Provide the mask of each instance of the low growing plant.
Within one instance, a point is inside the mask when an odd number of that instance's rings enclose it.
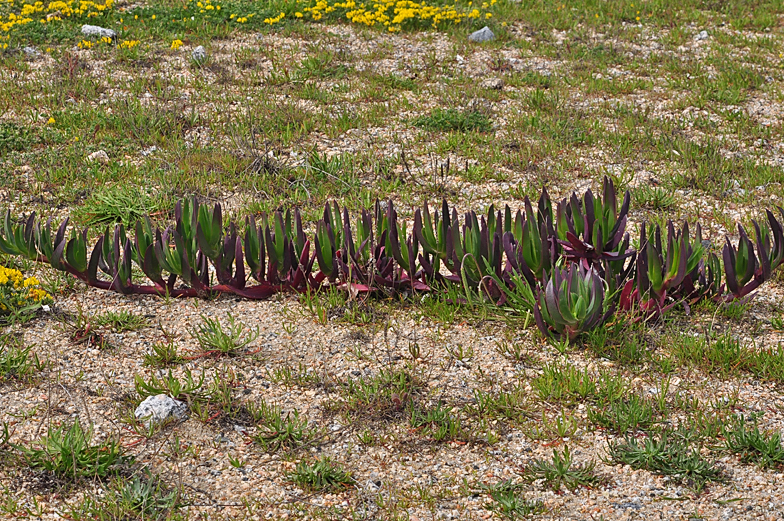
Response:
[[[7,335],[0,335],[0,384],[13,379],[22,379],[42,370],[44,365],[39,359],[36,353],[32,353],[32,346],[25,347],[21,347],[18,341]]]
[[[594,471],[596,465],[593,461],[583,465],[574,465],[570,449],[566,446],[560,454],[556,449],[553,449],[553,457],[551,461],[539,459],[535,460],[524,468],[523,477],[529,481],[543,480],[545,485],[556,492],[563,486],[571,491],[581,486],[589,487],[597,485],[601,480]]]
[[[352,486],[355,482],[351,474],[345,471],[340,465],[333,462],[330,458],[324,456],[310,463],[304,461],[300,461],[293,472],[289,474],[289,479],[303,489],[308,491],[327,492],[337,493],[346,490]]]
[[[39,309],[44,305],[51,304],[54,300],[49,293],[42,289],[39,280],[35,277],[25,277],[19,270],[0,266],[0,323],[26,321]]]
[[[639,439],[628,435],[622,441],[610,442],[608,449],[609,459],[613,464],[628,465],[635,469],[640,469],[666,476],[671,476],[681,480],[696,490],[701,491],[708,482],[714,481],[721,482],[725,480],[722,471],[714,463],[704,459],[697,448],[689,446],[687,441],[675,435],[670,431],[663,431],[660,437],[656,438],[650,436],[643,439]]]
[[[749,422],[741,416],[726,433],[725,449],[730,452],[738,454],[743,462],[752,462],[764,467],[772,467],[777,468],[784,466],[784,447],[782,447],[782,436],[781,432],[766,433],[761,431],[756,422]]]
[[[642,225],[636,241],[626,231],[631,196],[627,191],[620,205],[613,182],[605,178],[600,197],[590,192],[554,203],[544,190],[535,206],[527,197],[522,210],[488,208],[486,213],[466,212],[462,218],[443,200],[440,211],[431,213],[427,204],[414,211],[414,224],[410,231],[392,202],[377,202],[371,211],[363,210],[352,220],[347,209],[328,203],[309,235],[298,210],[248,217],[243,228],[231,222],[225,227],[220,204],[211,209],[190,198],[176,203],[173,223],[161,231],[146,215],[135,223],[132,238],[123,224],[107,227],[92,247],[87,230],[69,229],[67,219],[53,232],[51,222],[41,223],[34,214],[17,224],[7,212],[0,228],[0,252],[45,262],[97,288],[126,293],[152,294],[169,297],[206,297],[222,293],[260,300],[285,291],[304,293],[332,287],[352,293],[402,294],[439,289],[472,306],[480,297],[518,313],[534,313],[541,333],[566,343],[605,323],[619,309],[634,321],[656,319],[678,304],[688,312],[694,304],[709,299],[719,302],[747,301],[784,261],[784,227],[770,210],[766,222],[753,221],[753,238],[740,225],[737,244],[727,239],[720,256],[707,251],[698,223],[691,234],[688,222],[677,228],[670,220],[663,227]],[[140,284],[133,263],[152,284]],[[207,347],[209,354],[223,353],[222,348]]]
[[[229,313],[228,318],[228,325],[225,329],[217,319],[202,316],[203,322],[190,330],[191,335],[199,344],[202,350],[199,356],[235,356],[241,353],[243,349],[256,340],[259,334],[258,329],[246,331],[247,326],[240,322],[236,322],[234,317]]]
[[[93,444],[92,431],[83,427],[78,420],[73,423],[50,428],[41,440],[28,447],[16,446],[31,468],[44,470],[53,474],[59,478],[74,481],[90,478],[105,478],[119,472],[123,464],[130,463],[132,458],[124,454],[123,448],[117,441],[109,439]]]

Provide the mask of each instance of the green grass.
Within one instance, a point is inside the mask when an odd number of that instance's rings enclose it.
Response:
[[[450,132],[490,132],[492,124],[489,118],[486,114],[480,112],[468,110],[460,111],[456,109],[435,109],[428,115],[421,116],[414,120],[413,124],[418,127],[431,131]]]
[[[202,315],[202,323],[191,329],[190,334],[197,342],[201,349],[200,356],[210,356],[214,357],[227,356],[237,356],[246,352],[246,348],[258,338],[259,334],[258,328],[252,329],[241,322],[236,322],[233,315],[228,314],[228,323],[225,327],[217,320]]]
[[[149,189],[130,184],[122,184],[103,188],[96,191],[77,209],[74,216],[76,220],[87,226],[122,224],[127,228],[131,227],[145,215],[152,214],[169,207],[167,199]]]
[[[564,447],[563,451],[559,452],[554,448],[552,460],[536,459],[524,468],[523,477],[530,482],[542,480],[545,487],[557,492],[563,487],[573,492],[577,487],[592,487],[598,485],[601,481],[600,477],[594,471],[596,463],[592,461],[585,464],[575,464],[571,453],[568,447]]]
[[[72,482],[76,482],[86,479],[102,479],[115,475],[134,459],[124,454],[123,448],[116,440],[110,439],[94,443],[92,430],[82,427],[80,421],[56,427],[52,426],[40,440],[27,447],[17,447],[27,463],[32,469],[41,469],[52,474],[58,478]]]
[[[609,461],[615,464],[628,465],[634,469],[646,470],[658,474],[676,478],[698,491],[702,490],[708,482],[722,482],[726,480],[722,470],[712,462],[703,458],[698,448],[689,446],[687,442],[674,433],[665,431],[658,438],[650,437],[639,439],[629,435],[622,441],[610,442],[608,450]]]
[[[263,400],[249,407],[250,412],[257,424],[257,431],[251,438],[266,451],[274,452],[282,448],[291,449],[300,447],[317,434],[314,428],[309,427],[307,419],[300,416],[299,411],[294,410],[284,414],[279,406],[269,404]]]
[[[128,311],[122,310],[120,311],[109,311],[95,316],[93,320],[96,326],[108,326],[115,332],[120,333],[130,331],[136,331],[149,326],[150,322],[146,317],[138,315]]]
[[[45,364],[39,360],[37,353],[32,351],[32,346],[23,347],[18,340],[7,334],[0,334],[0,384],[12,381],[17,381],[29,378],[38,373],[44,368]]]
[[[485,508],[504,519],[513,520],[535,515],[545,513],[545,509],[542,501],[528,500],[523,497],[521,489],[524,488],[519,484],[515,484],[509,481],[503,481],[491,486],[484,487],[484,489],[492,501],[485,504]]]
[[[745,345],[738,339],[728,333],[719,336],[709,337],[685,335],[674,335],[670,338],[672,342],[670,346],[672,357],[678,362],[701,367],[704,371],[726,377],[735,376],[745,373],[749,373],[759,378],[777,382],[784,381],[784,349],[780,346],[773,348],[759,349],[752,345]]]
[[[767,433],[760,430],[756,422],[750,422],[742,417],[726,432],[725,450],[737,454],[744,463],[754,463],[763,467],[781,468],[784,464],[784,447],[782,447],[782,432]]]
[[[306,491],[329,492],[335,493],[348,490],[354,483],[354,480],[349,472],[347,472],[338,464],[325,456],[310,463],[303,460],[298,463],[294,471],[289,475],[289,479],[298,486]]]

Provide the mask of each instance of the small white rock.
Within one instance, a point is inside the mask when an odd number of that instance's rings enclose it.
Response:
[[[199,62],[204,60],[207,58],[207,54],[205,48],[202,46],[197,46],[192,52],[191,56],[193,60]]]
[[[110,159],[107,153],[103,150],[99,150],[88,155],[87,160],[92,163],[93,162],[97,162],[105,165],[109,163]]]
[[[504,84],[503,79],[499,78],[488,78],[483,80],[480,84],[482,88],[494,90],[499,90],[503,88]]]
[[[135,417],[140,420],[144,420],[145,424],[149,426],[151,422],[157,424],[172,418],[179,420],[183,420],[187,415],[187,405],[164,394],[160,394],[155,396],[151,396],[142,401],[135,411]]]
[[[116,34],[115,30],[103,28],[99,26],[89,25],[86,24],[81,27],[81,33],[86,36],[93,36],[101,38],[104,37],[108,37],[112,39],[116,38]]]
[[[474,32],[468,37],[469,41],[475,42],[479,42],[479,43],[493,40],[495,37],[494,33],[486,26],[481,29]]]
[[[709,36],[706,30],[702,30],[699,34],[696,35],[694,39],[697,41],[705,40],[708,39]]]

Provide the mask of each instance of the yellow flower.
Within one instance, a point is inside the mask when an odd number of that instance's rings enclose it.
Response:
[[[151,19],[152,18],[154,21],[156,19],[156,15],[152,15]]]
[[[298,18],[302,18],[303,16],[304,15],[300,12],[295,12],[295,17]]]
[[[50,117],[47,122],[47,124],[51,125],[55,124],[55,119],[52,117]]]
[[[180,48],[183,44],[183,43],[180,39],[176,39],[172,42],[171,46],[171,50],[175,50],[175,51]]]

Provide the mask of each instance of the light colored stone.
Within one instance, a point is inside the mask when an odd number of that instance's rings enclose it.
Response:
[[[486,26],[481,29],[474,32],[468,37],[469,41],[476,42],[480,43],[493,40],[495,37],[494,33]]]
[[[93,162],[97,162],[103,164],[109,164],[110,159],[107,153],[103,150],[99,150],[88,155],[87,160],[92,163]]]
[[[701,32],[696,35],[694,39],[697,41],[705,40],[709,38],[707,31],[703,30]]]
[[[207,58],[207,54],[205,48],[202,46],[197,46],[192,52],[191,56],[194,61],[202,61],[206,59]]]
[[[499,90],[503,88],[504,84],[503,79],[499,78],[488,78],[483,80],[480,84],[481,87],[486,89]]]
[[[103,28],[99,26],[89,25],[86,24],[81,27],[81,32],[84,36],[99,37],[99,38],[106,37],[113,39],[117,36],[115,30]]]
[[[164,394],[160,394],[155,396],[151,396],[142,401],[135,411],[135,417],[140,420],[143,420],[149,427],[150,423],[158,424],[172,418],[178,420],[182,420],[186,418],[187,414],[187,405],[183,402],[174,399]]]

